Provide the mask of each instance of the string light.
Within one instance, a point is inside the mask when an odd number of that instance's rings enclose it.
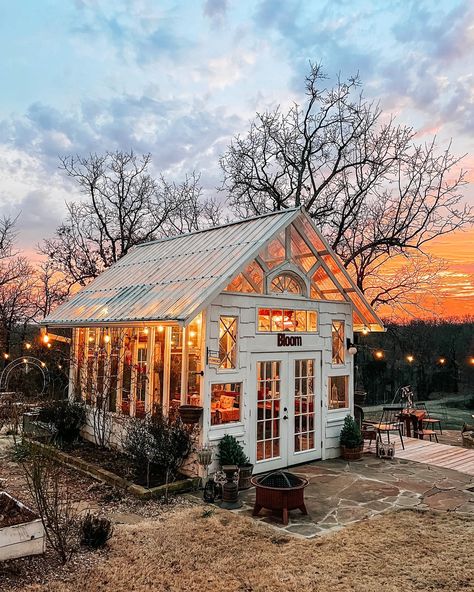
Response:
[[[163,332],[164,331],[164,327],[160,325],[159,327],[158,325],[158,330],[159,332]]]
[[[446,361],[447,360],[443,357],[442,356],[439,360],[439,364],[442,365],[444,365]]]
[[[410,363],[412,363],[414,360],[414,356],[410,354],[406,356],[406,360]]]
[[[375,358],[381,360],[379,359],[383,359],[384,355],[383,351],[379,350],[377,350],[374,355],[375,355]]]
[[[470,358],[470,364],[473,365],[474,365],[474,356]]]
[[[51,346],[51,343],[47,343],[47,346],[50,350]]]
[[[44,333],[43,338],[42,336],[42,340],[44,344],[48,344],[50,340],[50,338],[48,334],[49,333]]]
[[[364,326],[362,330],[362,332],[365,336],[366,335],[369,333],[369,328],[365,326]]]
[[[104,337],[104,343],[106,343],[106,344],[110,342],[110,336],[109,334],[105,334]]]
[[[150,334],[149,333],[149,331],[148,327],[145,327],[143,330],[143,334],[146,335]]]
[[[9,353],[5,352],[3,355],[3,356],[5,360],[9,359],[10,355]]]
[[[25,342],[25,348],[28,350],[32,349],[31,348],[31,343],[27,342],[26,344]]]
[[[46,366],[45,362],[41,362],[41,367],[44,367],[42,368],[46,367]]]

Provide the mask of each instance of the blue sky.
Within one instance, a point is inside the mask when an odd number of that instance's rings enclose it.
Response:
[[[328,75],[361,73],[366,95],[381,101],[383,109],[419,130],[420,142],[437,133],[442,146],[452,138],[455,153],[473,153],[474,113],[474,3],[469,0],[430,1],[416,0],[332,0],[274,0],[252,1],[232,0],[180,1],[24,0],[16,2],[0,0],[0,212],[21,212],[20,241],[29,250],[42,238],[52,233],[64,213],[64,200],[78,198],[74,188],[57,172],[58,155],[133,148],[138,152],[152,152],[155,169],[177,179],[194,169],[201,171],[204,188],[211,194],[220,183],[219,158],[233,134],[244,132],[255,112],[301,100],[308,60],[322,61]],[[473,157],[468,157],[465,164],[472,171]]]

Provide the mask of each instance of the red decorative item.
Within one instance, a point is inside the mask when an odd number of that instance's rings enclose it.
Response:
[[[261,509],[265,508],[282,515],[282,521],[284,525],[288,525],[288,512],[295,509],[300,509],[303,514],[307,516],[307,512],[304,501],[304,489],[308,484],[308,480],[288,472],[282,471],[278,471],[266,475],[253,477],[250,482],[256,487],[256,499],[253,512],[253,516],[258,515]]]

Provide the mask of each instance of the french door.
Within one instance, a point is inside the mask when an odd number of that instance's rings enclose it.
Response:
[[[255,463],[257,472],[271,470],[321,458],[321,390],[320,353],[300,353],[256,354],[252,355],[252,372],[254,376],[254,409],[251,415],[253,419],[251,428],[255,443]]]

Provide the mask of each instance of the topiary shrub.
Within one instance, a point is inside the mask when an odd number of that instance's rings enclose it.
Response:
[[[104,547],[113,534],[113,527],[110,520],[105,517],[96,516],[89,513],[82,519],[80,526],[80,539],[81,545],[86,546],[92,549],[96,549]]]
[[[233,465],[242,466],[250,464],[249,458],[245,454],[243,448],[233,435],[225,435],[220,441],[218,447],[218,458],[221,466],[228,465]]]
[[[61,401],[52,401],[41,409],[39,413],[39,420],[52,428],[53,442],[60,446],[70,445],[79,439],[81,428],[86,424],[86,415],[84,403],[74,402],[67,400]]]
[[[363,438],[359,426],[356,422],[352,416],[348,415],[345,418],[343,427],[340,434],[340,444],[347,448],[352,449],[360,447],[363,443]]]

